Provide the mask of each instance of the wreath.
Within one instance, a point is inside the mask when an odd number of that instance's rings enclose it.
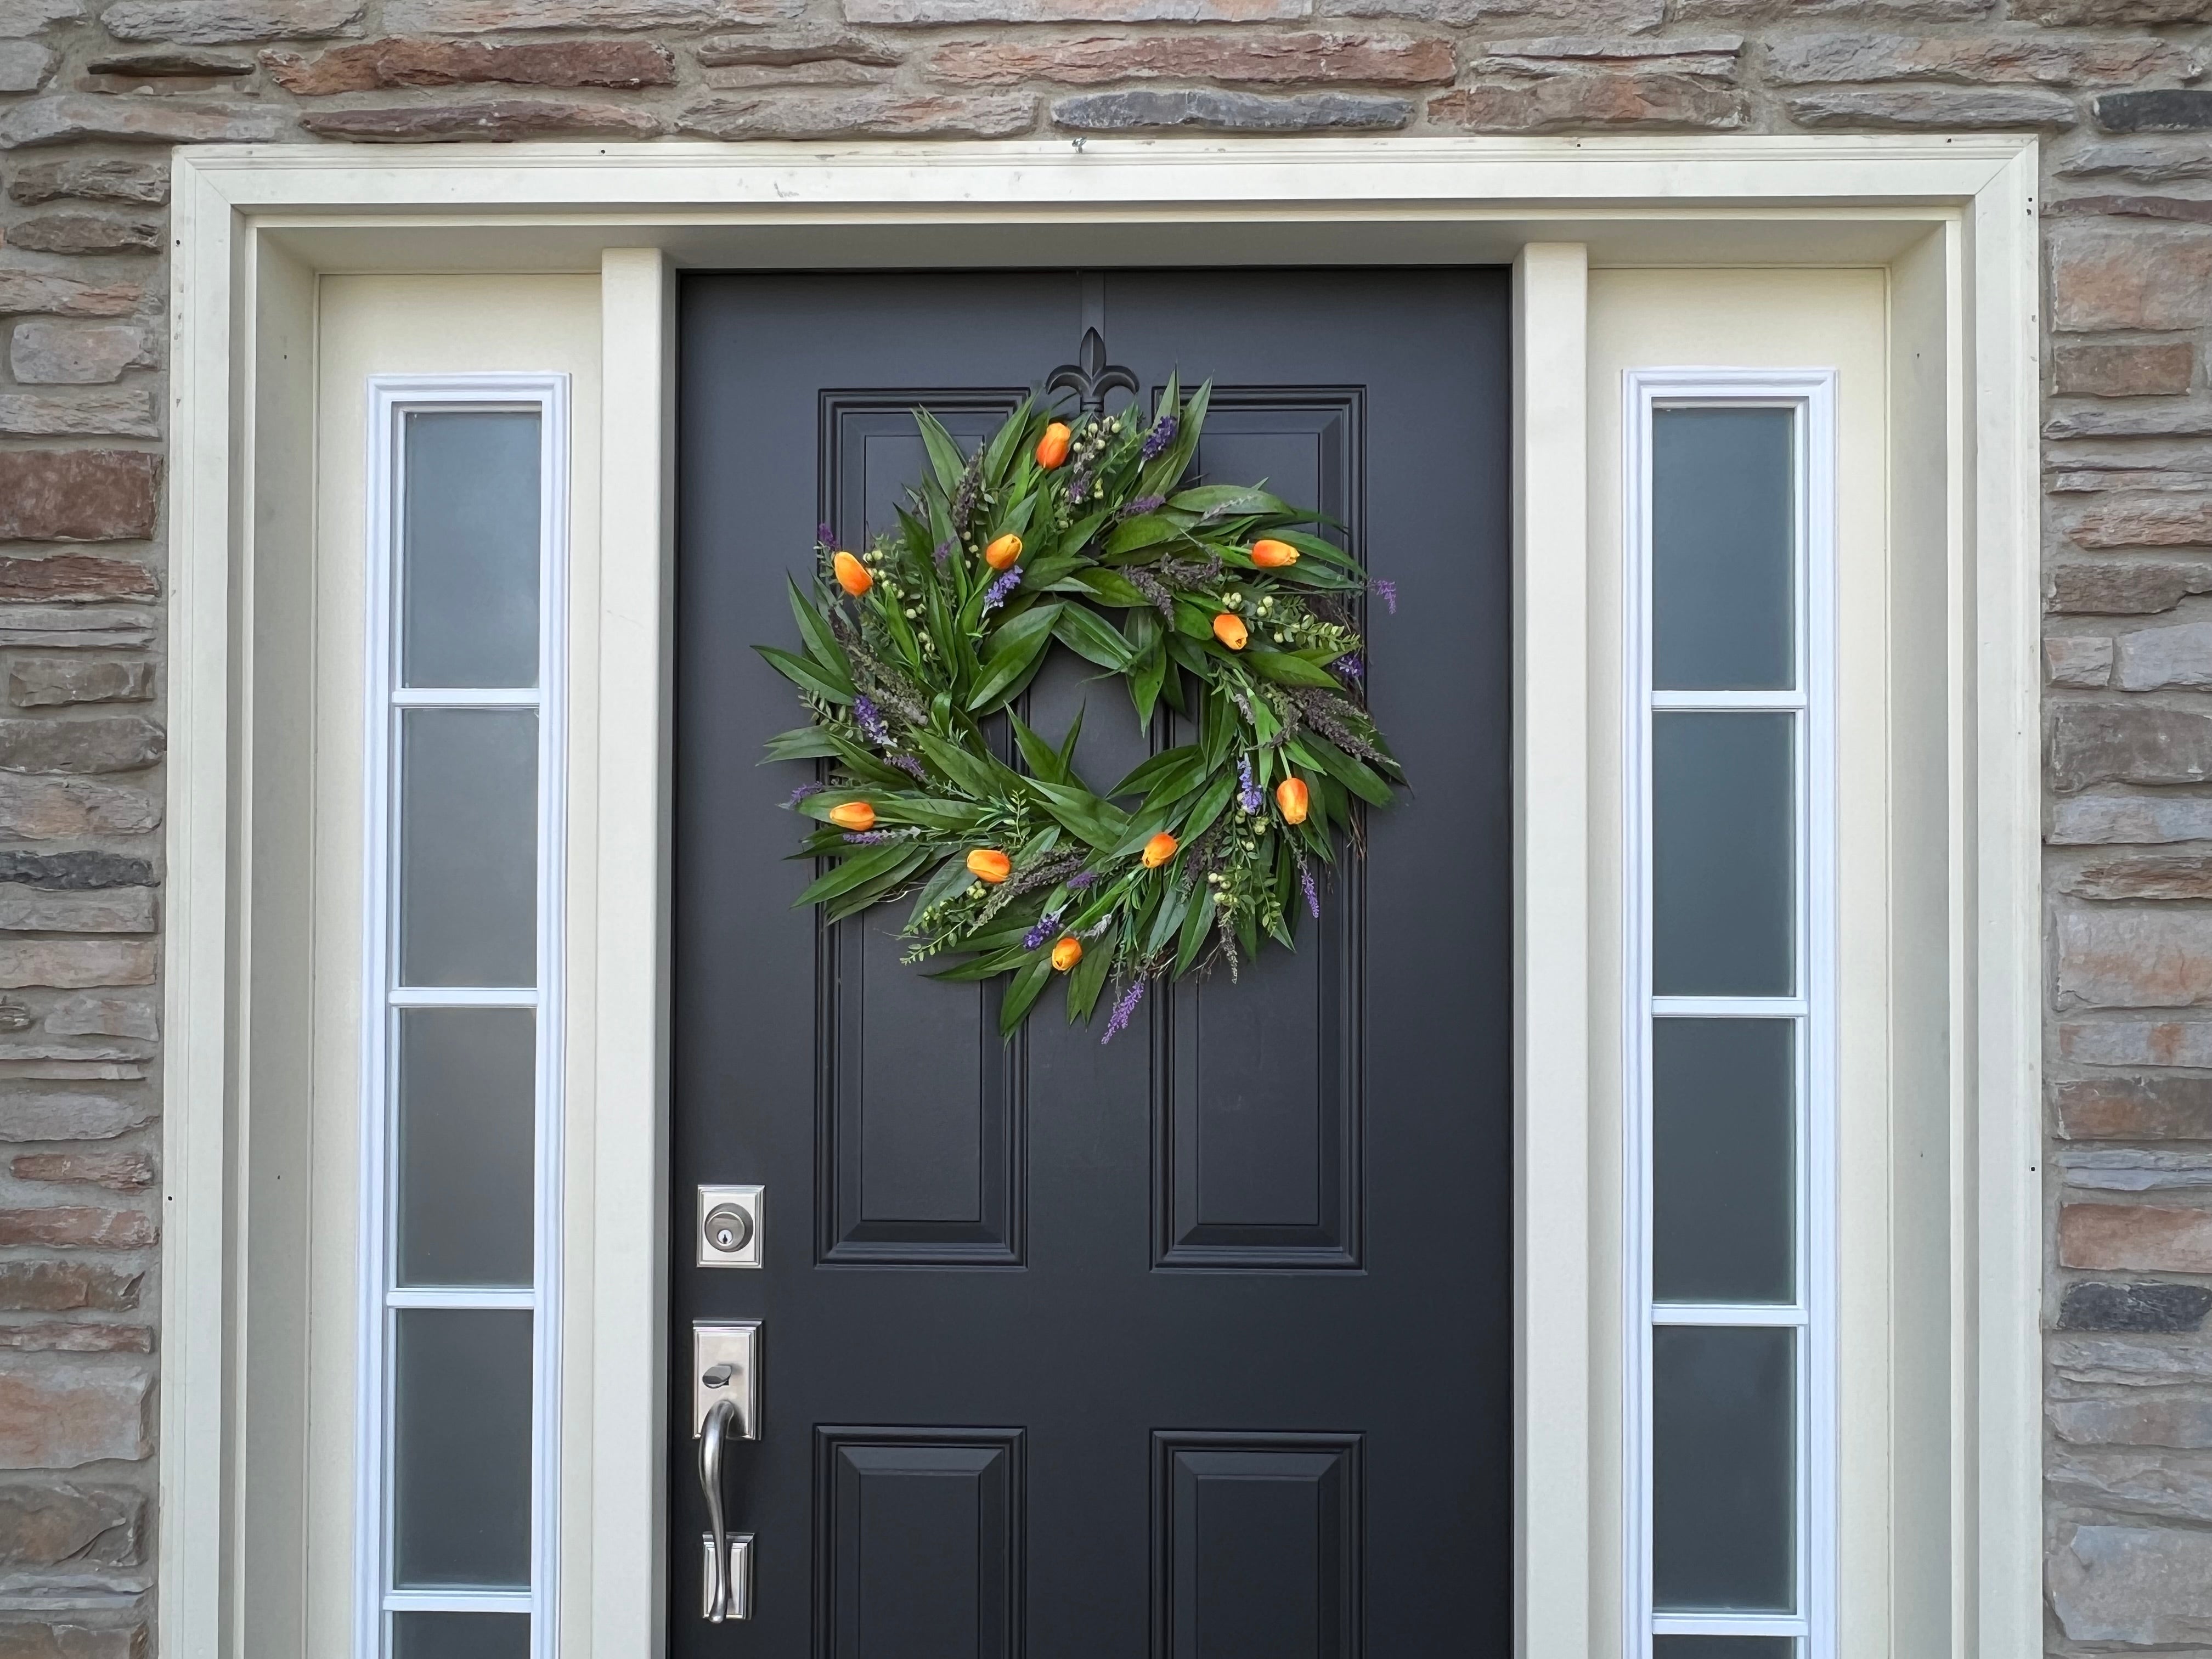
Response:
[[[855,555],[821,527],[812,592],[789,583],[802,650],[755,647],[799,690],[811,723],[769,740],[769,759],[828,762],[787,804],[817,823],[795,856],[835,860],[794,901],[836,920],[910,895],[906,961],[939,963],[934,977],[969,982],[1009,974],[999,1024],[1011,1036],[1055,975],[1064,980],[1069,1021],[1090,1019],[1109,979],[1116,991],[1103,1042],[1127,1027],[1149,981],[1253,957],[1265,936],[1291,948],[1298,908],[1320,916],[1319,878],[1360,836],[1357,802],[1387,806],[1403,774],[1365,708],[1359,603],[1371,591],[1395,610],[1395,592],[1317,532],[1328,521],[1253,486],[1186,482],[1206,418],[1210,386],[1183,397],[1171,380],[1153,420],[1089,406],[1068,420],[1029,398],[969,457],[926,410],[915,411],[931,470],[898,513],[897,529]],[[1146,729],[1164,701],[1188,734],[1101,793],[1086,787],[1073,766],[1081,715],[1056,744],[1030,728],[1014,707],[1055,641],[1122,680]],[[1021,765],[995,753],[986,725],[1003,714]]]

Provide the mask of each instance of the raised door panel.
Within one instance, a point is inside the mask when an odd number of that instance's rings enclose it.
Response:
[[[1024,1538],[1022,1434],[1017,1430],[823,1428],[817,1430],[817,1655],[823,1659],[1017,1659],[1023,1653]]]
[[[1361,1645],[1363,1496],[1359,1436],[1160,1432],[1154,1436],[1154,1659],[1358,1659]]]
[[[1316,916],[1302,915],[1297,951],[1271,948],[1236,971],[1179,981],[1155,1024],[1156,1264],[1165,1268],[1357,1268],[1361,1259],[1363,910],[1358,860],[1344,859]],[[1363,513],[1364,397],[1361,387],[1215,387],[1196,471],[1201,480],[1260,482],[1282,499],[1314,508],[1357,538]]]
[[[996,1028],[1002,985],[946,988],[903,961],[897,908],[886,906],[824,927],[818,949],[819,1260],[834,1264],[1007,1265],[1021,1260],[1024,1097],[1027,1072],[1025,1043],[1001,1042]],[[927,406],[964,447],[981,441],[1023,398],[1020,390],[832,390],[822,392],[819,476],[823,521],[831,538],[856,548],[899,529],[896,510],[928,461],[911,412]]]

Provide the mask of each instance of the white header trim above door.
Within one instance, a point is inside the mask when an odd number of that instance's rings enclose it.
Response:
[[[174,186],[170,520],[174,528],[160,1639],[186,1659],[240,1655],[254,1644],[247,1523],[258,1466],[241,1424],[256,1386],[245,1246],[256,1115],[282,1111],[283,1035],[255,1015],[256,952],[286,949],[283,906],[297,900],[264,877],[251,812],[257,701],[288,695],[283,654],[256,637],[258,574],[307,487],[284,446],[310,382],[316,270],[389,269],[594,272],[602,282],[605,580],[592,620],[600,656],[591,689],[597,823],[573,843],[572,921],[593,963],[591,1501],[586,1534],[563,1554],[564,1636],[572,1659],[647,1659],[659,1650],[665,1464],[660,1287],[665,1268],[664,1057],[671,274],[678,265],[979,263],[974,226],[995,226],[992,258],[1240,263],[1520,260],[1520,1650],[1533,1659],[1586,1659],[1601,1634],[1593,1524],[1589,1158],[1578,1132],[1591,1086],[1587,833],[1577,828],[1576,780],[1588,781],[1582,275],[1588,264],[1885,264],[1936,239],[1941,279],[1899,289],[1917,309],[1899,319],[1942,366],[1949,441],[1936,497],[1956,613],[1952,872],[1960,1368],[1949,1490],[1958,1562],[1958,1655],[2014,1656],[2039,1641],[2035,149],[2031,142],[1983,137],[1097,142],[1054,144],[266,147],[178,154]]]

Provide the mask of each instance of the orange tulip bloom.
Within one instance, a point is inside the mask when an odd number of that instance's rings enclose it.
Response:
[[[872,586],[874,578],[860,560],[848,551],[841,550],[835,553],[832,562],[836,581],[848,594],[856,597],[865,594]]]
[[[1217,640],[1231,651],[1242,651],[1247,644],[1249,635],[1245,623],[1233,613],[1224,611],[1216,615],[1212,619],[1212,630]]]
[[[1274,538],[1263,538],[1254,543],[1250,550],[1250,555],[1255,566],[1264,568],[1282,568],[1295,564],[1300,556],[1297,549],[1286,543]]]
[[[1308,785],[1301,779],[1291,776],[1285,778],[1276,787],[1275,798],[1282,817],[1287,823],[1296,825],[1306,820],[1310,808],[1310,793]]]
[[[1038,465],[1046,471],[1056,469],[1064,464],[1069,453],[1072,435],[1070,428],[1065,423],[1055,422],[1048,424],[1036,447],[1035,455]]]
[[[1158,868],[1173,858],[1180,844],[1173,835],[1163,832],[1152,836],[1143,849],[1141,860],[1146,868]]]
[[[1005,881],[1011,873],[1011,860],[1004,852],[991,848],[979,848],[969,852],[965,861],[968,871],[981,881],[994,884]]]
[[[1002,572],[1009,568],[1020,558],[1024,547],[1020,536],[1010,532],[999,537],[988,544],[983,556],[988,565],[994,570]]]
[[[876,812],[871,803],[865,800],[856,800],[840,804],[830,809],[826,816],[830,822],[839,828],[850,831],[866,831],[872,827],[876,820]]]
[[[1083,946],[1080,940],[1072,935],[1062,937],[1054,946],[1051,955],[1052,965],[1056,971],[1065,973],[1073,969],[1083,957]]]

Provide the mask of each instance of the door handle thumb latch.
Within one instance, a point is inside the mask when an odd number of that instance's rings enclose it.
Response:
[[[699,1443],[698,1471],[710,1528],[703,1536],[703,1617],[712,1624],[750,1619],[752,1605],[752,1534],[730,1532],[725,1510],[725,1451],[730,1441],[760,1437],[759,1322],[694,1325],[693,1429]]]

